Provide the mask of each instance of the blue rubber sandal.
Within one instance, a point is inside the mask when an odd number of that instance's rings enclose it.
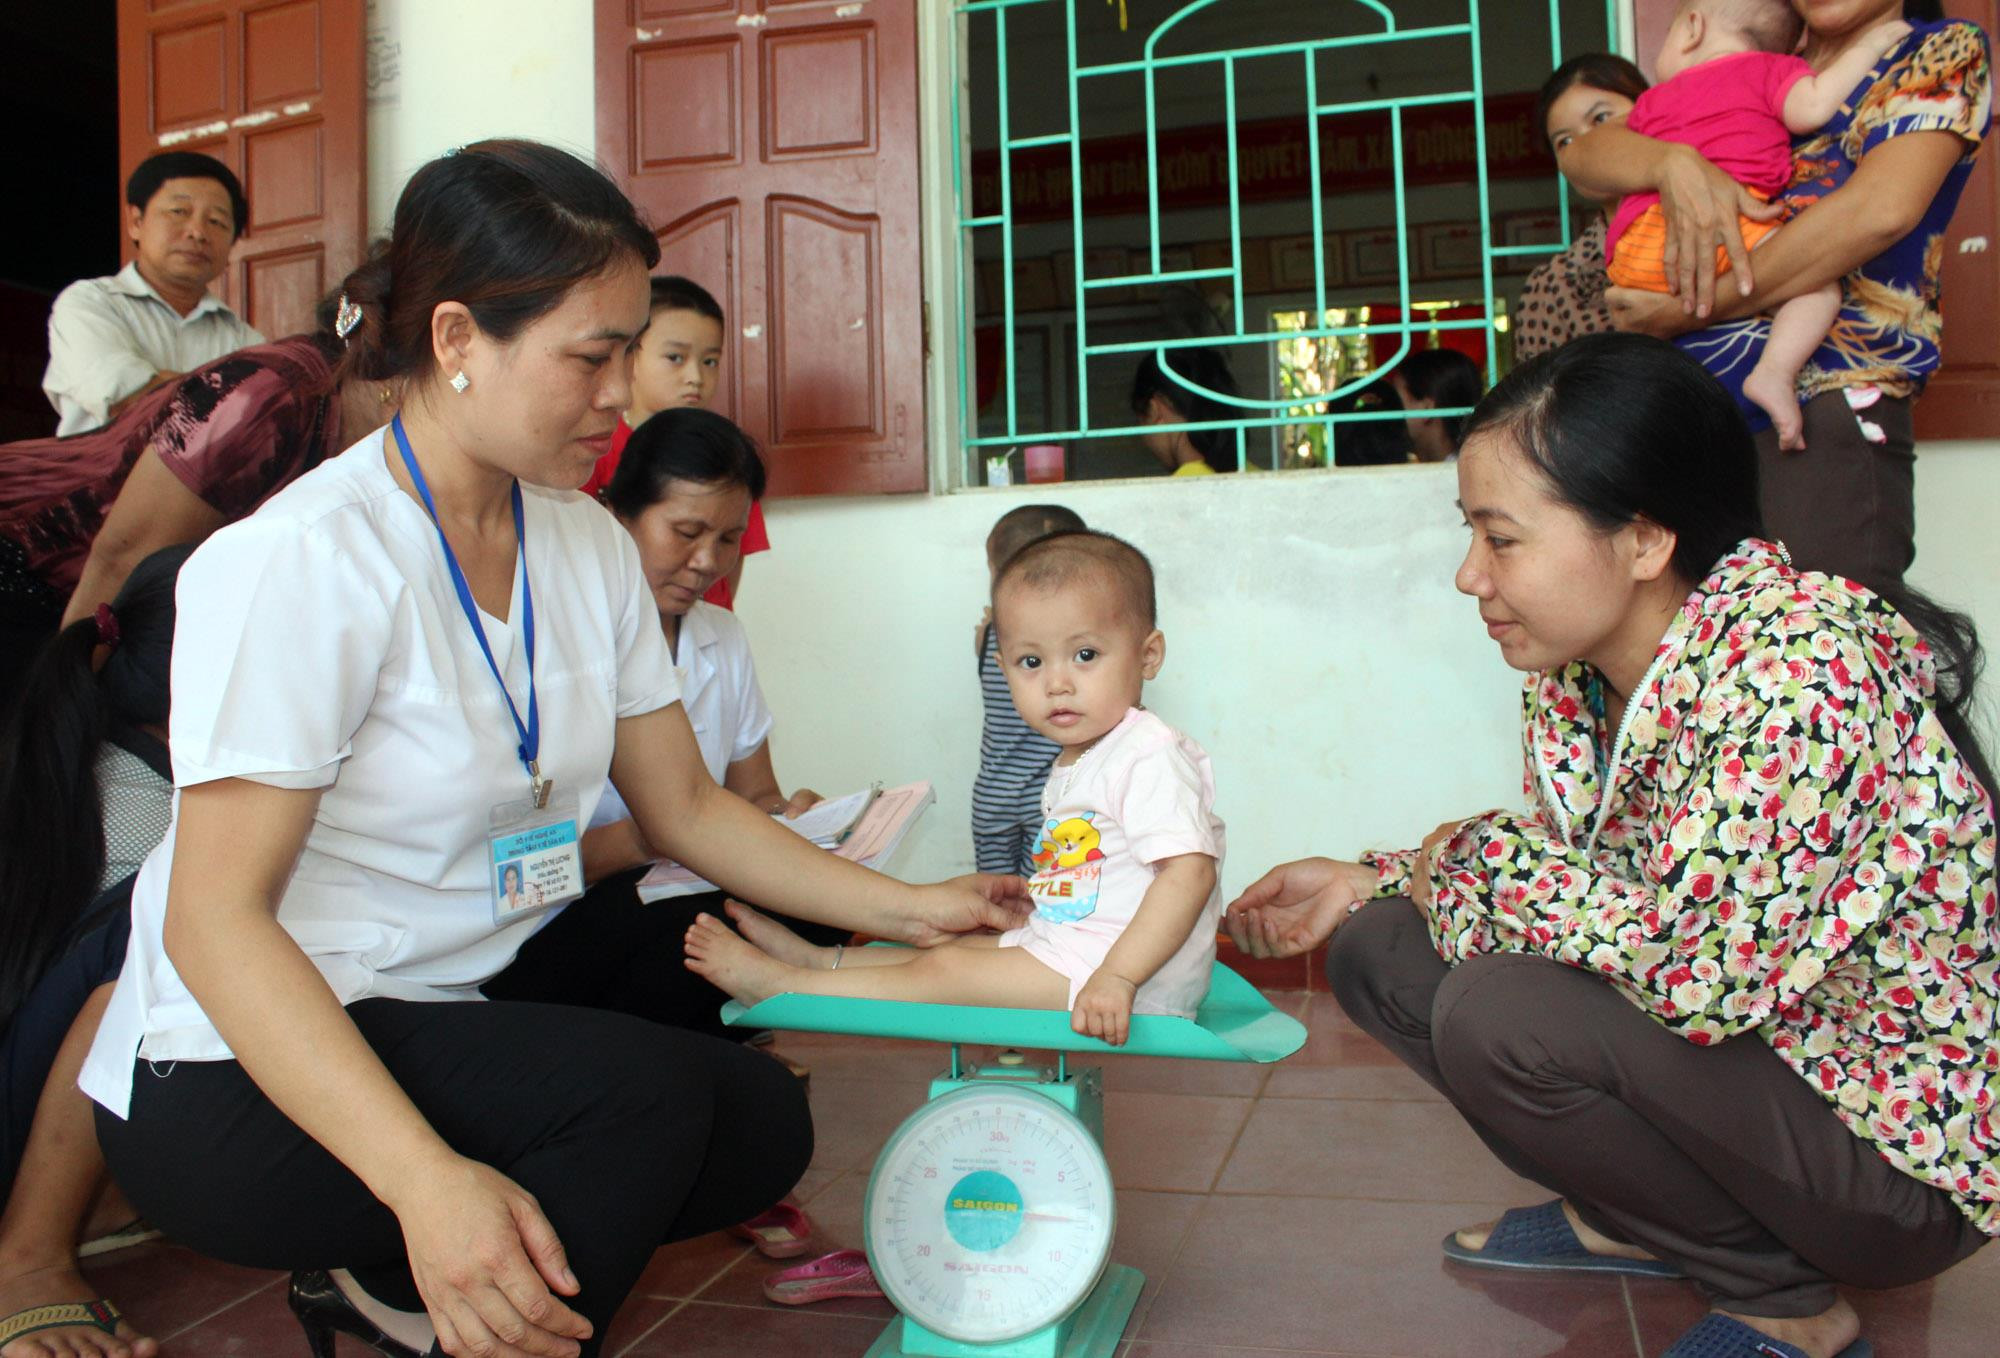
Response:
[[[1687,1331],[1666,1351],[1662,1358],[1809,1358],[1803,1349],[1779,1340],[1733,1318],[1717,1313],[1711,1313]],[[1867,1340],[1858,1338],[1838,1354],[1836,1358],[1872,1358],[1872,1347]]]
[[[1470,1249],[1458,1243],[1455,1233],[1444,1237],[1443,1251],[1447,1258],[1471,1266],[1529,1272],[1606,1275],[1672,1279],[1685,1277],[1675,1265],[1655,1260],[1634,1260],[1592,1254],[1585,1248],[1566,1218],[1559,1199],[1535,1207],[1510,1209],[1501,1217],[1482,1248]]]

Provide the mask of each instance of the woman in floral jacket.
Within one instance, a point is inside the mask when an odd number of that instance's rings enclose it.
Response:
[[[1670,346],[1634,335],[1593,335],[1522,367],[1471,416],[1458,476],[1473,543],[1457,577],[1510,664],[1525,671],[1526,812],[1497,811],[1439,827],[1420,849],[1354,864],[1315,859],[1276,868],[1229,908],[1230,932],[1253,955],[1294,954],[1332,937],[1327,974],[1344,1010],[1447,1096],[1508,1167],[1563,1197],[1446,1239],[1445,1253],[1467,1264],[1545,1271],[1686,1275],[1715,1307],[1668,1355],[1862,1356],[1858,1317],[1834,1286],[1890,1287],[1936,1275],[2000,1232],[2000,1128],[1993,1115],[2000,1055],[1989,1039],[2000,997],[1993,780],[1964,719],[1979,650],[1964,621],[1915,596],[1891,603],[1854,583],[1792,569],[1782,547],[1759,538],[1756,460],[1749,433],[1720,385]]]

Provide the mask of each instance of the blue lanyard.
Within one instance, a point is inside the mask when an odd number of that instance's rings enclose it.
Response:
[[[405,465],[438,535],[459,603],[499,688],[520,738],[517,753],[529,775],[536,807],[546,806],[550,784],[541,777],[538,766],[539,718],[534,672],[535,638],[534,609],[526,559],[523,499],[518,480],[512,485],[512,506],[522,578],[524,647],[530,676],[527,723],[523,723],[493,653],[465,575],[443,531],[431,493],[413,453],[399,412],[390,426]]]

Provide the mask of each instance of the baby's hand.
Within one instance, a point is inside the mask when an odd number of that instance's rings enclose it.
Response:
[[[1896,19],[1881,24],[1869,30],[1865,40],[1878,55],[1885,55],[1902,42],[1913,30],[1910,24],[1900,19]]]
[[[1113,1046],[1123,1046],[1128,1038],[1130,1017],[1137,987],[1130,981],[1101,968],[1094,973],[1079,993],[1072,1015],[1072,1031],[1097,1038]]]

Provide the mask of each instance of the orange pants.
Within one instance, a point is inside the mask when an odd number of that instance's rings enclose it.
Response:
[[[1664,272],[1665,223],[1660,205],[1656,203],[1635,220],[1620,238],[1607,270],[1609,281],[1614,285],[1635,288],[1657,293],[1672,292]],[[1752,248],[1778,228],[1781,222],[1760,222],[1739,215],[1739,228],[1746,248]],[[1730,270],[1731,265],[1726,249],[1717,246],[1715,272],[1719,276]]]

